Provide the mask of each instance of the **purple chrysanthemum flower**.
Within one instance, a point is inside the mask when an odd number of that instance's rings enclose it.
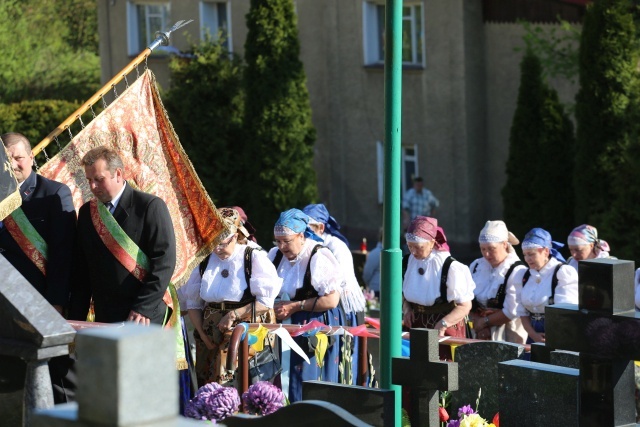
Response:
[[[464,416],[466,416],[471,415],[476,413],[472,407],[470,406],[472,405],[466,405],[462,407],[460,407],[458,413],[458,417],[461,418]]]
[[[206,413],[207,419],[220,421],[237,412],[241,404],[239,395],[236,389],[231,387],[221,387],[206,397]]]
[[[185,416],[201,420],[219,421],[236,412],[240,405],[240,399],[236,388],[224,387],[216,383],[209,383],[199,389],[193,399],[189,401],[185,407]]]
[[[252,385],[242,396],[246,411],[252,414],[267,415],[272,413],[284,406],[285,397],[280,388],[266,381],[261,381]]]
[[[459,427],[460,425],[460,421],[458,420],[452,420],[447,423],[447,427]]]

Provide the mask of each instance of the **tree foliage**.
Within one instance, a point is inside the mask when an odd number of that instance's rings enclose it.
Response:
[[[17,132],[24,134],[34,146],[38,143],[60,124],[63,119],[71,115],[79,107],[81,103],[59,100],[37,100],[8,104],[0,104],[0,133]],[[46,150],[49,157],[54,156],[59,150],[57,144],[53,143]],[[36,159],[37,163],[41,165],[46,161],[45,153],[41,153]],[[69,139],[68,135],[63,133],[60,137],[61,144],[65,145]],[[90,112],[83,118],[87,123],[91,116]],[[77,124],[72,132],[77,132],[81,129]]]
[[[90,22],[95,22],[95,5],[90,10],[90,2],[77,0],[61,2],[56,2],[37,0],[1,0],[0,6],[0,55],[3,59],[3,65],[0,69],[0,102],[5,103],[19,102],[24,100],[47,99],[83,100],[89,98],[100,86],[100,70],[99,59],[95,46],[87,50],[88,40],[98,35],[88,33],[96,28],[95,24],[83,24],[83,16]],[[87,31],[79,34],[80,28]]]
[[[612,249],[612,254],[618,258],[623,259],[637,260],[640,253],[640,241],[637,237],[640,233],[640,212],[637,208],[640,197],[640,185],[638,177],[640,169],[640,108],[639,97],[635,96],[632,100],[632,105],[630,109],[630,123],[636,123],[630,129],[630,142],[625,148],[621,156],[621,161],[616,170],[616,174],[612,177],[609,189],[613,196],[612,206],[603,216],[603,221],[599,229],[599,235],[609,243]],[[640,85],[637,79],[632,93],[640,94]]]
[[[570,232],[572,221],[573,191],[571,174],[574,145],[573,126],[559,100],[556,92],[545,83],[542,76],[542,66],[538,57],[532,51],[526,51],[521,63],[521,78],[516,109],[510,135],[509,155],[506,167],[507,181],[502,191],[505,221],[514,233],[521,237],[532,227],[543,227],[556,236]]]
[[[299,58],[299,46],[296,14],[291,0],[251,0],[247,21],[248,32],[245,47],[245,58],[247,65],[245,71],[246,103],[244,121],[245,132],[244,137],[251,166],[248,181],[252,190],[247,196],[246,205],[253,222],[257,223],[261,237],[270,236],[275,221],[281,211],[294,207],[302,207],[315,199],[317,192],[315,174],[312,165],[315,130],[312,124],[309,98],[303,66]]]
[[[174,127],[198,174],[215,204],[232,205],[241,204],[244,177],[242,173],[245,148],[241,140],[244,100],[242,87],[243,63],[238,57],[230,57],[220,43],[208,41],[193,47],[192,58],[173,58],[171,62],[172,86],[164,98],[164,102]]]
[[[542,65],[543,77],[561,77],[566,79],[571,82],[574,82],[579,72],[579,50],[580,30],[567,21],[559,19],[559,25],[546,28],[526,21],[521,22],[525,32],[523,39],[525,43],[525,51],[530,51],[540,59]]]
[[[574,177],[576,192],[576,223],[588,223],[598,227],[614,202],[615,192],[610,189],[619,170],[625,163],[625,153],[629,152],[631,143],[638,144],[637,140],[632,140],[635,116],[634,90],[637,86],[637,52],[633,19],[629,11],[628,2],[616,0],[599,0],[588,7],[582,33],[580,49],[580,90],[576,97],[577,141],[576,167]]]
[[[539,59],[530,52],[526,52],[521,63],[521,77],[516,108],[510,133],[509,154],[506,166],[507,181],[502,191],[505,221],[512,232],[520,237],[531,228],[536,226],[537,222],[532,216],[536,210],[536,201],[538,194],[531,182],[536,175],[537,165],[535,161],[542,136],[542,119],[541,114],[543,103],[543,86],[541,65]]]

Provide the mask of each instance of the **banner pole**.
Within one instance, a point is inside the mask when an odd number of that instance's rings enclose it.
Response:
[[[32,152],[34,156],[38,154],[56,138],[77,120],[106,94],[112,90],[114,86],[124,79],[126,76],[151,54],[154,49],[161,45],[168,47],[171,33],[193,21],[193,20],[186,21],[182,20],[175,23],[170,29],[163,32],[156,32],[154,41],[98,91],[84,103],[57,127],[33,148]]]

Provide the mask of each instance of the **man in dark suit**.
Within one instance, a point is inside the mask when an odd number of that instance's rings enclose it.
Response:
[[[134,189],[125,181],[123,162],[115,151],[103,145],[91,150],[82,159],[86,177],[95,198],[83,205],[79,211],[74,273],[72,283],[70,319],[85,319],[92,296],[94,301],[95,321],[108,323],[124,321],[131,321],[147,325],[151,323],[162,324],[167,312],[167,289],[176,265],[176,246],[172,222],[167,206],[160,198]]]
[[[73,242],[75,234],[76,215],[69,186],[43,177],[32,171],[34,159],[29,141],[24,135],[17,133],[8,133],[1,136],[12,162],[12,168],[19,184],[22,201],[21,209],[33,227],[47,244],[46,274],[30,259],[4,224],[0,229],[0,252],[61,314],[63,308],[68,305]]]
[[[71,265],[76,222],[76,215],[69,186],[43,177],[32,171],[34,160],[29,140],[21,133],[5,133],[1,137],[10,159],[13,171],[20,186],[19,190],[22,200],[22,206],[0,223],[0,255],[4,256],[46,299],[61,315],[69,300]],[[49,363],[54,389],[54,397],[57,404],[71,398],[70,384],[62,383],[68,369],[68,356],[53,358]],[[36,251],[28,246],[33,242],[34,231],[46,242],[46,248],[34,244]],[[23,227],[17,227],[20,222]]]

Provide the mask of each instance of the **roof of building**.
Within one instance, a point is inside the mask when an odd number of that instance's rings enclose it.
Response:
[[[586,5],[592,0],[511,0],[507,1],[501,0],[483,0],[483,14],[485,22],[497,22],[504,23],[517,22],[521,20],[538,23],[557,23],[559,18],[574,23],[582,22],[582,19],[586,10]]]

